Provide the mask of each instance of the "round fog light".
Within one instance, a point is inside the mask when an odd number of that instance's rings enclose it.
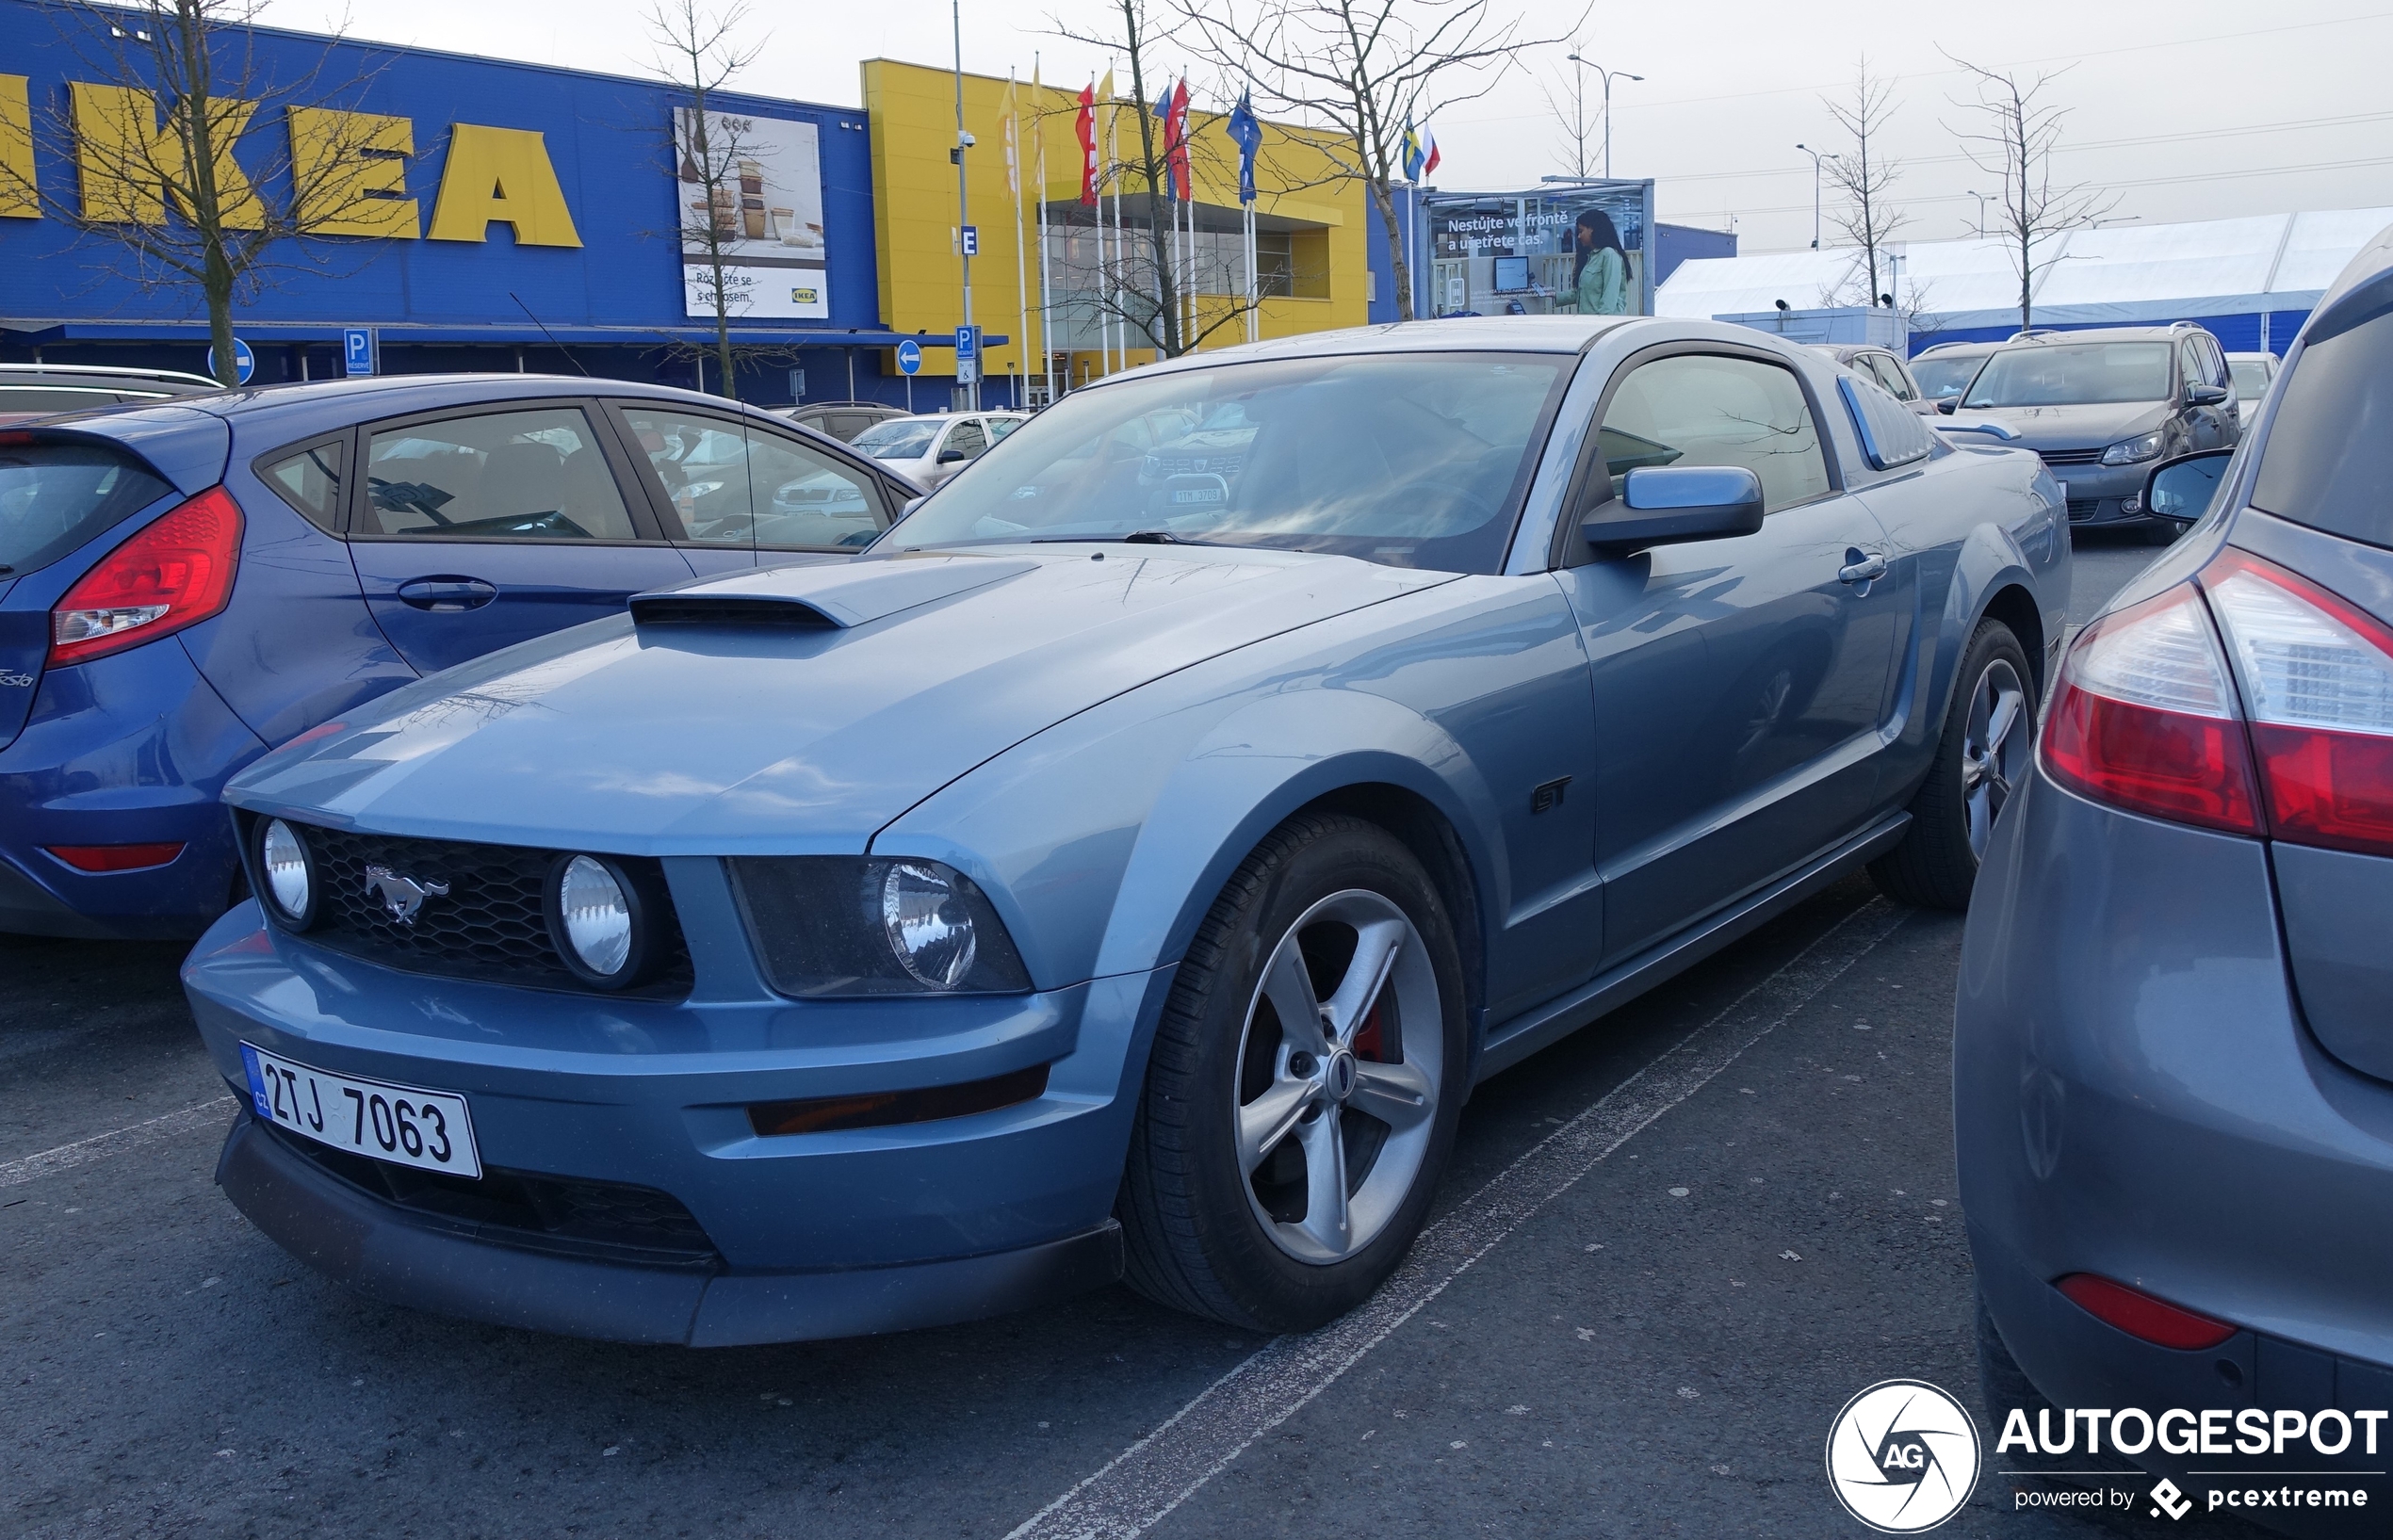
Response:
[[[303,928],[312,920],[314,900],[312,865],[306,845],[296,830],[281,819],[268,820],[259,842],[259,859],[264,877],[268,901],[279,918],[294,928]]]
[[[608,864],[591,856],[575,855],[559,866],[553,890],[561,949],[574,968],[595,983],[615,984],[627,981],[636,969],[636,917],[629,887]]]

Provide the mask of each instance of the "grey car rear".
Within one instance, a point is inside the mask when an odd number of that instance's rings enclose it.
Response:
[[[2049,707],[2037,767],[1994,838],[1970,913],[1955,1025],[1955,1101],[1960,1179],[1982,1299],[1981,1347],[1997,1419],[2010,1405],[2282,1412],[2317,1419],[2319,1437],[2259,1460],[2206,1446],[2035,1452],[2068,1469],[2130,1461],[2171,1477],[2206,1506],[2228,1470],[2319,1472],[2244,1517],[2293,1533],[2347,1532],[2363,1513],[2305,1499],[2303,1487],[2372,1487],[2370,1507],[2393,1500],[2393,1488],[2352,1474],[2385,1467],[2393,1394],[2393,230],[2361,253],[2310,319],[2267,404],[2190,537],[2121,592],[2072,645]]]

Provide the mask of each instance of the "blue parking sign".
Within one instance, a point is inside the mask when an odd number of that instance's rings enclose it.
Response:
[[[362,327],[350,327],[343,330],[343,342],[345,371],[348,376],[369,376],[375,373],[374,338],[371,330]]]
[[[981,330],[977,325],[958,325],[954,334],[954,347],[959,363],[977,361]]]

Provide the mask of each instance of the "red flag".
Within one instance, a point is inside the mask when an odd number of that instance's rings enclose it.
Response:
[[[1099,170],[1095,106],[1095,84],[1093,80],[1079,95],[1079,110],[1076,120],[1076,133],[1083,154],[1083,179],[1080,201],[1083,205],[1097,204]]]
[[[1190,92],[1184,76],[1172,95],[1170,109],[1166,119],[1166,142],[1168,162],[1177,198],[1184,202],[1192,199],[1192,179],[1187,126]]]

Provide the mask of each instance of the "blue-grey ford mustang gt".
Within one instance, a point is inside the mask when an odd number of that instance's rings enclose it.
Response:
[[[1559,317],[1455,320],[1276,342],[1142,368],[1073,395],[995,446],[852,563],[751,573],[635,597],[628,613],[520,645],[396,692],[260,761],[227,790],[256,894],[202,939],[184,974],[210,1053],[245,1102],[218,1173],[232,1201],[285,1248],[372,1296],[480,1320],[624,1340],[721,1344],[858,1334],[988,1315],[1120,1277],[1170,1305],[1267,1331],[1315,1325],[1360,1301],[1395,1266],[1423,1222],[1470,1087],[1703,957],[1858,864],[1906,900],[1958,907],[2027,746],[2069,575],[2062,496],[2032,454],[1937,433],[1876,386],[1765,334],[1700,321]]]

